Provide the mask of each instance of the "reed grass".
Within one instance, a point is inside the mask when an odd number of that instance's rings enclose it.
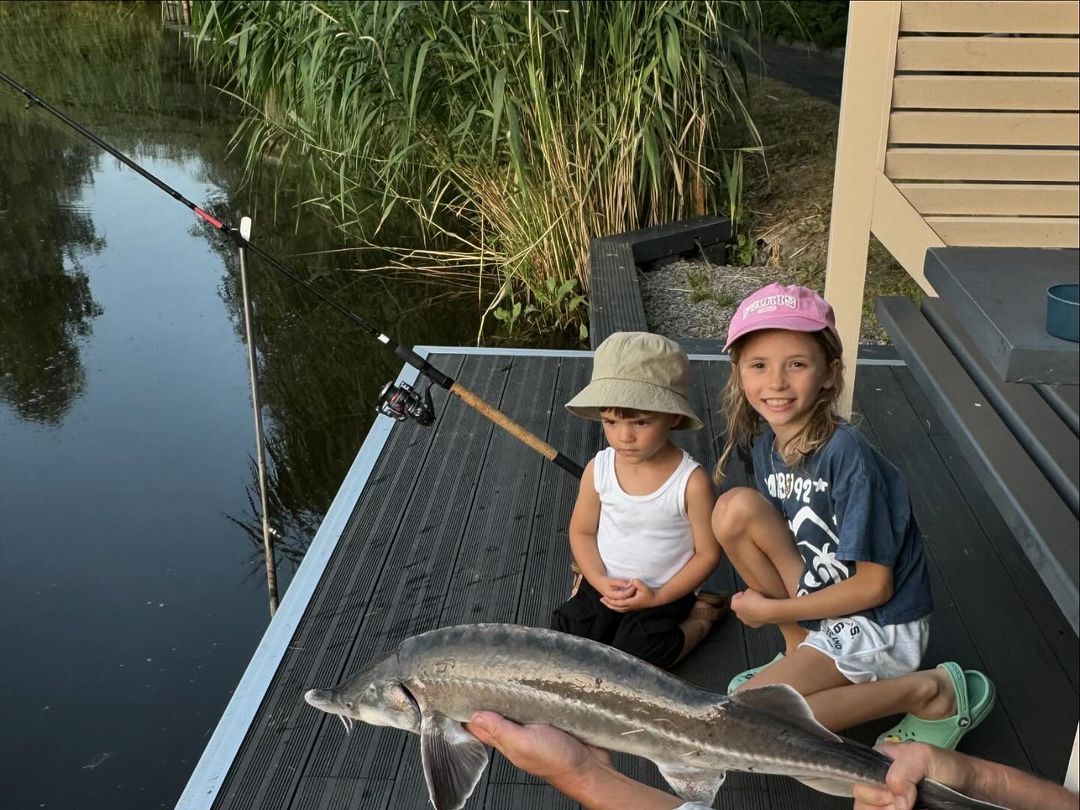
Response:
[[[533,329],[585,333],[588,238],[718,210],[737,210],[740,182],[724,167],[724,151],[761,145],[748,111],[746,61],[754,55],[761,16],[760,2],[660,0],[645,2],[334,2],[276,3],[210,1],[196,4],[197,52],[226,77],[229,87],[254,113],[236,135],[251,167],[266,156],[292,156],[309,164],[319,193],[309,201],[367,240],[377,238],[366,222],[386,223],[401,207],[423,224],[429,243],[422,248],[436,264],[444,251],[454,269],[470,268],[482,278],[496,272],[499,283],[489,311],[502,313],[511,328],[519,317]],[[739,143],[721,142],[720,126],[741,132]]]

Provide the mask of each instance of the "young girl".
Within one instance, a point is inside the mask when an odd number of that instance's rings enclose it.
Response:
[[[596,350],[591,382],[565,406],[576,415],[601,420],[608,445],[585,468],[569,528],[571,550],[583,578],[575,594],[553,612],[552,628],[605,643],[664,668],[674,665],[705,637],[714,621],[726,613],[726,598],[694,594],[720,561],[721,552],[708,526],[714,499],[710,478],[695,460],[671,442],[670,431],[703,427],[687,401],[690,362],[680,345],[662,336],[641,332],[611,334]]]
[[[716,478],[737,446],[752,447],[755,488],[733,488],[721,496],[713,511],[713,531],[748,589],[732,597],[731,608],[747,626],[778,625],[786,651],[767,665],[736,675],[728,690],[785,682],[806,696],[818,721],[834,731],[893,714],[908,713],[903,722],[880,739],[920,740],[951,749],[986,716],[994,702],[994,687],[982,672],[964,671],[950,661],[931,671],[917,671],[927,643],[932,605],[923,540],[913,515],[906,485],[898,471],[855,428],[841,419],[835,408],[842,389],[842,351],[831,307],[812,289],[774,284],[757,291],[740,304],[729,328],[726,349],[730,352],[731,374],[727,385],[728,431]]]

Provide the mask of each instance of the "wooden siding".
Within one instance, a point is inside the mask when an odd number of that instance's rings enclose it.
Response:
[[[1080,5],[1074,2],[934,2],[853,0],[850,10],[825,295],[837,310],[838,327],[846,346],[859,338],[868,238],[872,232],[929,294],[935,292],[922,273],[927,248],[952,245],[1080,247]],[[855,375],[850,347],[846,356],[849,383]]]

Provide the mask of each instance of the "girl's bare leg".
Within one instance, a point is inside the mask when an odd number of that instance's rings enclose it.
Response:
[[[712,517],[712,526],[714,533],[736,570],[749,587],[771,598],[794,598],[796,585],[804,570],[804,563],[796,547],[793,536],[784,518],[768,500],[753,488],[737,487],[723,494],[716,503]],[[807,631],[795,623],[777,625],[785,641],[786,655],[791,655],[805,638]]]
[[[940,719],[952,716],[956,711],[955,692],[947,673],[941,669],[925,670],[894,678],[853,685],[840,673],[832,659],[816,649],[801,647],[759,673],[739,689],[746,689],[778,683],[787,683],[805,696],[816,719],[829,730],[841,731],[869,721],[896,714],[910,713],[924,719]]]
[[[932,720],[947,718],[956,713],[956,694],[948,674],[942,669],[920,671],[894,678],[859,684],[850,684],[808,695],[807,700],[817,720],[830,730],[838,731],[850,728],[865,722],[896,714],[910,713],[923,719]]]

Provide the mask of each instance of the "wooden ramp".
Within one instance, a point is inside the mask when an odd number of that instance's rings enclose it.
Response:
[[[339,722],[302,702],[305,689],[333,685],[418,632],[460,623],[506,622],[545,627],[552,608],[567,595],[570,582],[566,528],[578,482],[441,390],[433,389],[439,417],[431,428],[379,419],[197,768],[178,807],[265,810],[332,808],[400,809],[428,807],[416,736],[361,725],[348,737]],[[950,659],[986,671],[999,687],[999,704],[985,724],[965,738],[962,749],[1062,780],[1078,708],[1078,667],[1075,636],[903,365],[879,361],[861,364],[854,404],[864,430],[908,478],[918,518],[928,539],[936,610],[927,665]],[[570,352],[434,349],[430,361],[581,464],[601,446],[600,426],[569,416],[562,406],[589,379],[589,354]],[[738,671],[771,658],[781,643],[773,631],[749,631],[730,618],[678,669],[689,680],[719,692]],[[716,801],[723,808],[849,808],[851,802],[822,796],[788,779],[731,774]],[[574,805],[496,756],[467,807],[562,808]],[[722,431],[720,392],[729,368],[725,358],[695,358],[693,402],[707,429],[680,437],[687,449],[711,468],[717,455],[711,438]],[[659,786],[659,778],[651,764],[620,758],[623,770]],[[736,581],[726,562],[714,575],[714,585],[731,590]],[[850,735],[867,743],[889,724],[884,720]]]

